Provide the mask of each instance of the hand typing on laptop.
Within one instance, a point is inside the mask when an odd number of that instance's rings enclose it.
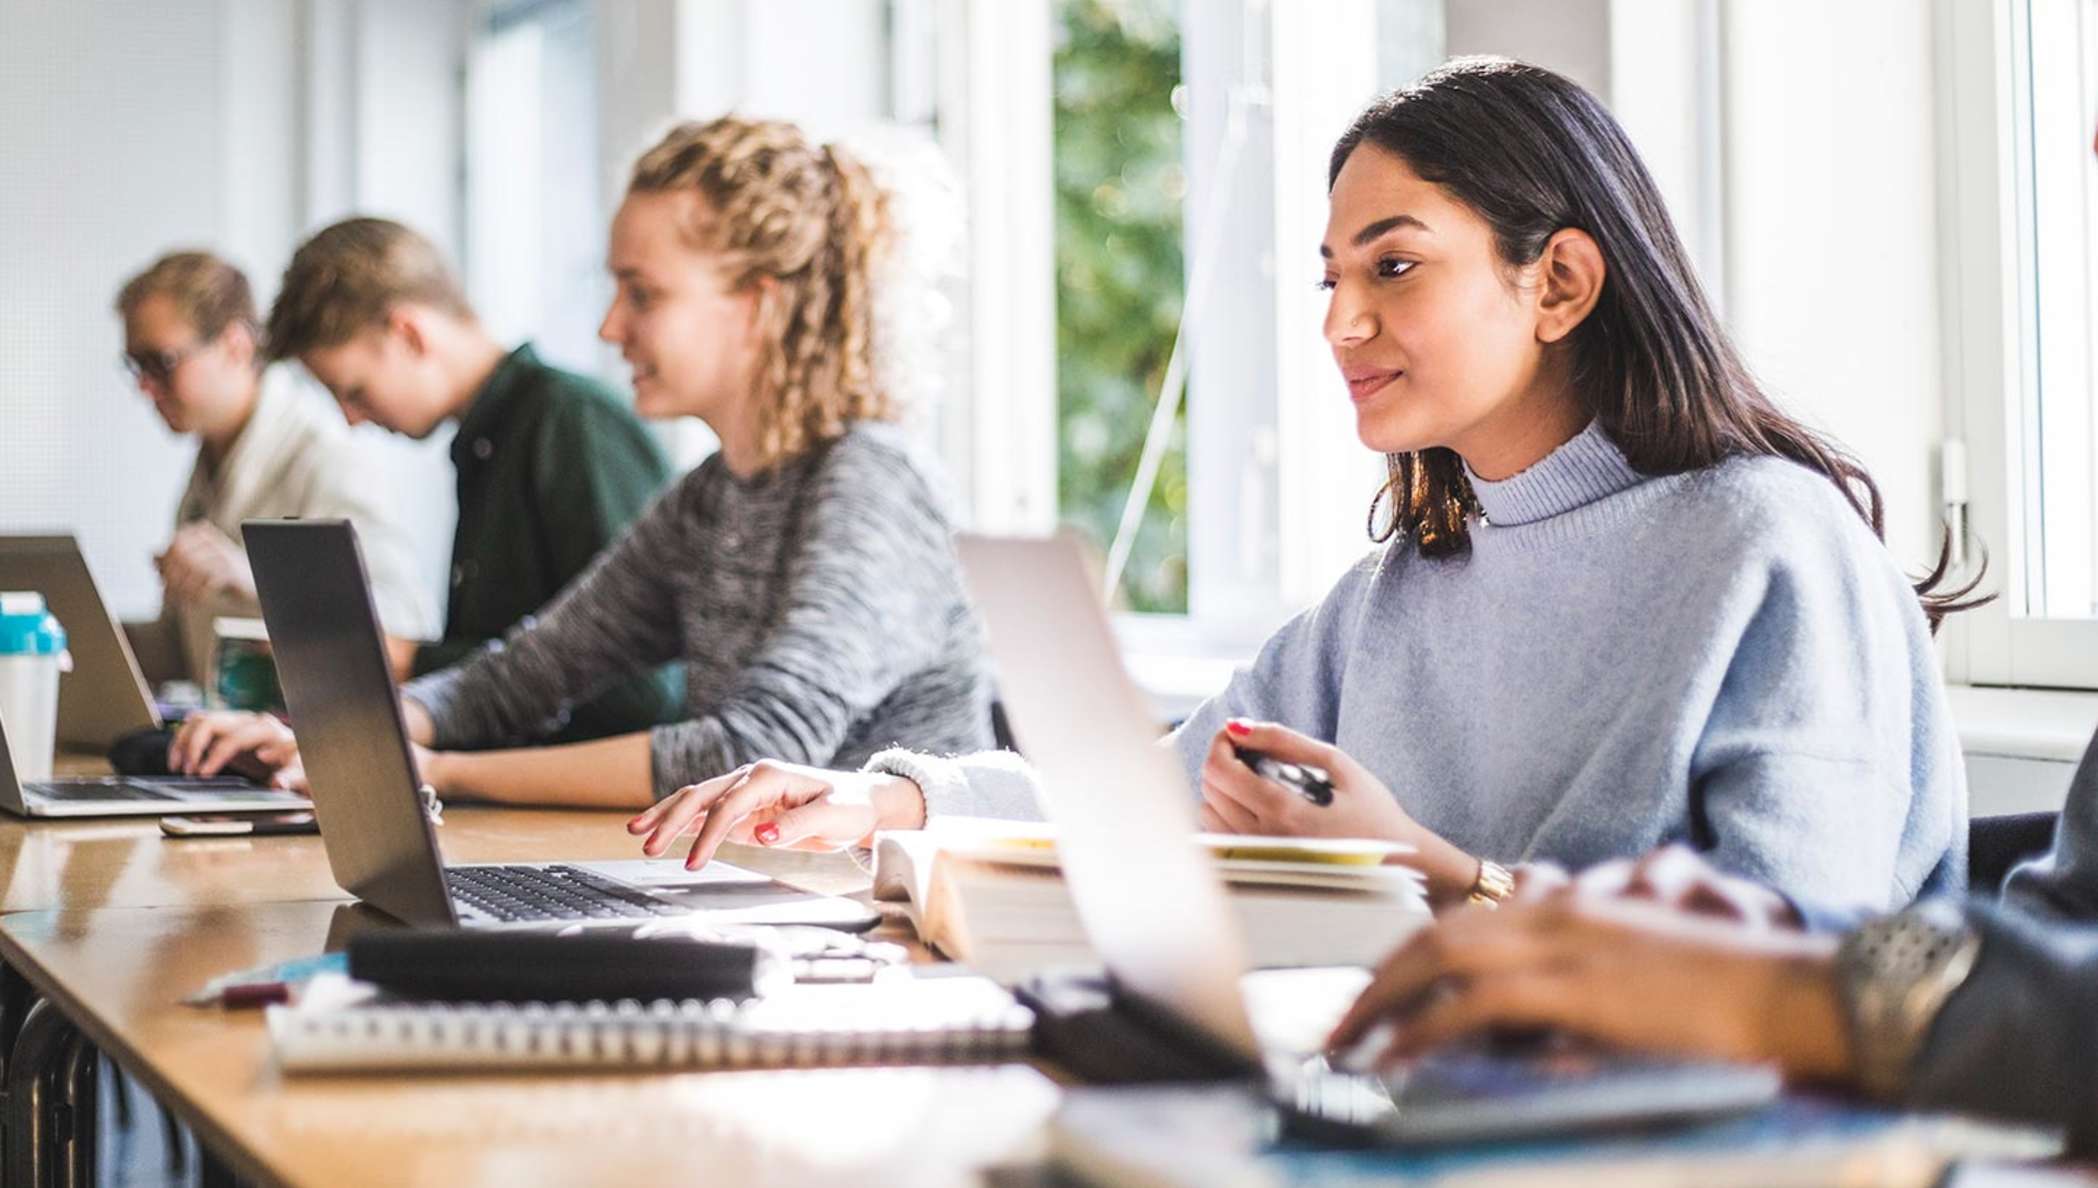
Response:
[[[243,711],[210,711],[186,717],[170,742],[167,764],[171,773],[194,776],[214,776],[230,770],[276,787],[305,792],[308,784],[292,729],[272,715]]]
[[[877,830],[919,828],[925,821],[923,794],[911,780],[880,773],[834,771],[768,760],[742,766],[715,779],[684,787],[627,822],[630,834],[647,835],[642,850],[651,857],[660,856],[687,830],[698,831],[685,863],[695,870],[711,859],[724,841],[808,850],[833,850],[866,843]]]
[[[1447,914],[1389,956],[1328,1039],[1330,1052],[1349,1055],[1381,1029],[1392,1038],[1371,1060],[1385,1069],[1456,1042],[1512,1028],[1548,1028],[1634,1051],[1779,1064],[1790,1075],[1808,1081],[1841,1081],[1850,1073],[1849,1042],[1835,987],[1834,939],[1688,911],[1664,900],[1628,897],[1576,883],[1508,903],[1496,911],[1467,909]]]
[[[1516,899],[1539,898],[1569,889],[1588,898],[1623,898],[1650,901],[1675,910],[1759,927],[1800,928],[1804,923],[1792,902],[1765,885],[1721,871],[1686,845],[1669,843],[1635,859],[1612,860],[1584,869],[1576,877],[1552,863],[1528,863],[1514,869]]]

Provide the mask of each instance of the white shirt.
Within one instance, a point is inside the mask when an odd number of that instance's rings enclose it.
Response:
[[[255,412],[223,459],[214,466],[201,449],[177,510],[176,527],[207,520],[240,544],[244,520],[288,518],[347,519],[355,523],[381,621],[389,635],[416,640],[437,635],[436,601],[417,573],[410,541],[384,495],[378,472],[362,459],[356,440],[337,412],[283,367],[266,372]],[[254,617],[260,607],[252,600],[223,591],[194,605],[168,600],[161,619],[173,631],[193,679],[205,678],[215,642],[212,620],[221,616]]]

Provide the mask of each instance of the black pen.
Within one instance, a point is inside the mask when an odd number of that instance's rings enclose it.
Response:
[[[1323,807],[1331,805],[1335,796],[1335,789],[1329,773],[1318,767],[1279,760],[1263,752],[1234,745],[1233,750],[1237,759],[1263,778],[1279,783],[1294,790],[1313,805]]]

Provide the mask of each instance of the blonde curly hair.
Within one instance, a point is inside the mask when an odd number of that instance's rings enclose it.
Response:
[[[723,257],[733,288],[744,288],[764,276],[775,280],[779,300],[766,303],[759,381],[763,388],[759,428],[759,459],[768,469],[842,434],[857,420],[898,420],[901,410],[876,366],[876,278],[894,244],[887,195],[857,156],[835,145],[816,146],[794,124],[729,116],[709,121],[680,123],[637,160],[629,182],[629,193],[696,192],[704,203],[684,231],[689,243]]]

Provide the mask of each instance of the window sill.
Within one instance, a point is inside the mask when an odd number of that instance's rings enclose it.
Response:
[[[1202,702],[1224,690],[1236,669],[1246,662],[1246,658],[1150,652],[1129,650],[1124,652],[1124,663],[1162,722],[1177,722],[1191,714]]]
[[[2098,726],[2098,692],[1958,685],[1948,687],[1948,695],[1963,750],[1969,755],[2075,763],[2080,760]]]
[[[1222,624],[1182,616],[1118,614],[1114,623],[1126,668],[1161,720],[1176,723],[1209,698],[1223,692],[1237,669],[1251,663],[1274,625]]]

